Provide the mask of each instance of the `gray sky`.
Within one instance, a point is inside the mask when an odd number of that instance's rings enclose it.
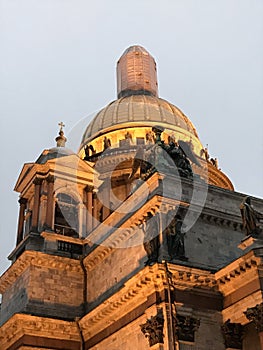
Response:
[[[35,161],[42,150],[55,145],[54,139],[58,131],[58,122],[62,120],[66,125],[66,135],[83,118],[89,119],[92,114],[116,98],[116,84],[115,69],[117,60],[127,47],[134,44],[143,45],[155,58],[157,63],[159,86],[159,95],[179,107],[193,122],[204,145],[208,143],[210,155],[219,159],[219,165],[232,181],[237,191],[259,197],[263,197],[262,173],[263,168],[262,121],[263,97],[263,2],[259,0],[137,0],[130,1],[110,0],[0,0],[0,78],[1,148],[1,180],[0,255],[0,273],[9,265],[6,257],[14,247],[18,214],[17,195],[12,190],[24,162]]]

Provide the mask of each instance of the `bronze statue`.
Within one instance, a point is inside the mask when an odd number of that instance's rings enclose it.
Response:
[[[110,147],[111,147],[111,143],[110,139],[105,136],[103,140],[103,149],[104,151]]]
[[[183,224],[182,217],[178,214],[174,216],[174,217],[167,227],[164,231],[164,233],[166,236],[168,249],[168,253],[170,257],[171,260],[176,259],[184,260],[184,261],[189,259],[185,257],[185,253],[184,238],[185,234],[182,230],[182,222]]]
[[[194,163],[200,166],[199,162],[192,151],[190,146],[182,140],[178,141],[178,146],[170,137],[170,143],[168,144],[164,143],[161,139],[161,134],[164,128],[157,126],[151,128],[155,135],[155,145],[150,145],[144,149],[143,147],[139,147],[135,156],[132,169],[132,172],[129,178],[132,179],[140,166],[140,178],[145,181],[150,175],[157,171],[162,171],[164,172],[169,171],[169,174],[175,167],[177,171],[176,174],[183,177],[189,178],[193,178],[193,173],[189,159]]]
[[[90,156],[90,152],[91,150],[91,155],[93,155],[97,152],[96,151],[92,145],[87,145],[84,147],[85,155],[84,160],[88,160]]]
[[[250,235],[254,237],[258,237],[260,234],[263,235],[263,231],[261,225],[261,223],[263,219],[263,214],[260,213],[255,210],[251,204],[251,197],[247,196],[243,201],[240,206],[240,209],[243,223],[243,227],[246,232],[246,235]]]
[[[160,246],[159,231],[159,223],[157,219],[157,216],[153,216],[152,212],[148,212],[146,217],[145,220],[145,225],[143,226],[144,236],[144,241],[143,245],[145,250],[147,254],[148,259],[145,263],[145,265],[152,265],[156,262],[158,261],[159,250]]]

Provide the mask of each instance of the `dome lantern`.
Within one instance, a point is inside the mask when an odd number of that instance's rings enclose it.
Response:
[[[154,59],[142,46],[134,45],[125,50],[123,54],[117,63],[117,88],[118,98],[124,97],[132,95],[142,94],[147,95],[158,97],[158,88],[156,67],[156,63]]]

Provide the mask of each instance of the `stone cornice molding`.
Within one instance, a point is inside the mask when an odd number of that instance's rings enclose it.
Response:
[[[136,234],[136,231],[140,229],[139,227],[142,223],[142,221],[149,211],[153,213],[158,211],[161,213],[166,213],[180,204],[182,206],[187,203],[177,202],[173,200],[165,199],[156,195],[143,205],[140,209],[135,212],[126,220],[120,220],[120,213],[112,213],[103,223],[93,230],[91,234],[84,240],[84,243],[88,243],[91,247],[90,251],[87,253],[87,257],[85,258],[87,269],[91,269],[108,256],[114,248],[126,247],[126,243],[132,236]],[[100,245],[96,245],[93,249],[92,245],[98,241],[100,237],[104,237]]]
[[[148,267],[141,271],[139,273],[124,284],[123,288],[96,307],[80,320],[80,324],[85,340],[90,338],[104,329],[106,324],[108,326],[113,323],[122,316],[147,300],[147,296],[152,294],[156,289],[155,284],[156,277],[153,271],[154,267]]]
[[[39,252],[33,251],[25,251],[6,271],[0,278],[0,293],[2,293],[11,286],[20,275],[28,268],[33,266],[57,269],[63,271],[67,270],[76,273],[82,274],[83,272],[79,261],[64,257],[60,257]]]
[[[233,229],[233,230],[242,232],[242,224],[241,217],[237,217],[233,216],[233,215],[215,211],[210,211],[205,208],[202,212],[200,216],[201,219],[206,222],[210,224],[214,224],[214,225],[228,228]]]
[[[94,171],[88,172],[78,168],[78,163],[70,164],[65,164],[61,163],[62,158],[57,158],[61,161],[55,162],[50,161],[44,164],[40,164],[34,163],[30,169],[25,174],[21,173],[19,177],[15,186],[15,191],[23,193],[23,194],[27,192],[32,183],[38,176],[44,180],[51,181],[58,179],[63,179],[64,181],[68,181],[80,184],[84,186],[91,185],[94,177]],[[90,170],[92,168],[89,166]]]
[[[246,273],[254,269],[258,270],[259,266],[263,263],[261,257],[256,256],[253,251],[250,251],[250,252],[243,256],[242,256],[231,263],[214,274],[217,281],[219,288],[219,290],[223,291],[227,288],[227,284],[232,283],[233,280]]]
[[[9,349],[12,345],[24,335],[29,335],[39,337],[41,336],[61,340],[71,340],[80,341],[79,333],[76,322],[65,321],[57,319],[56,320],[49,318],[35,316],[23,314],[15,314],[5,323],[0,328],[0,338],[1,350],[5,350]]]
[[[209,292],[218,290],[217,283],[213,273],[208,271],[202,270],[196,268],[185,266],[172,264],[168,264],[169,270],[172,274],[172,279],[169,283],[175,288],[184,289],[189,288],[198,287],[200,291],[203,290],[204,292],[209,290]],[[163,271],[163,274],[165,274],[165,268],[163,264],[159,264],[159,269]],[[165,278],[164,285],[166,285],[166,276]]]
[[[116,293],[111,296],[106,300],[92,310],[85,316],[81,319],[80,323],[85,340],[89,339],[104,329],[105,325],[109,326],[136,307],[147,301],[147,298],[155,292],[160,292],[166,288],[167,288],[166,280],[165,268],[163,264],[155,264],[155,265],[145,267],[124,284],[124,286]],[[213,291],[216,291],[216,285],[212,274],[202,270],[169,264],[169,269],[173,275],[173,287],[180,289],[185,289],[189,290],[193,288],[197,289],[200,293],[204,292],[206,296],[209,290],[209,295],[213,294]]]

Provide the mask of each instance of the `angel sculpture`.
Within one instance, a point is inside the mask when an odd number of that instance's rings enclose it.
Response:
[[[93,155],[97,152],[96,151],[92,145],[87,145],[84,147],[85,155],[84,160],[88,160],[90,156],[90,152],[91,150],[91,155]]]
[[[181,140],[179,140],[177,145],[171,137],[169,140],[169,144],[165,144],[161,139],[161,134],[163,131],[163,127],[156,126],[151,129],[155,134],[155,144],[144,148],[142,146],[138,148],[134,160],[131,174],[128,179],[133,178],[139,168],[140,168],[140,178],[144,180],[156,171],[160,171],[179,174],[180,176],[188,178],[193,178],[193,174],[189,158],[194,163],[201,166],[188,143]],[[176,172],[173,171],[176,167]]]
[[[262,214],[255,210],[251,204],[251,197],[247,196],[243,201],[240,206],[241,215],[243,223],[243,227],[246,232],[247,235],[250,235],[254,237],[258,237],[261,234],[263,234],[263,231],[261,225],[263,222],[263,214]]]

